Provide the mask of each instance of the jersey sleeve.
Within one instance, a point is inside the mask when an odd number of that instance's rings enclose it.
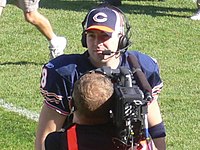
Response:
[[[72,83],[71,82],[67,77],[63,77],[62,74],[62,72],[64,72],[62,68],[55,68],[53,64],[49,63],[45,65],[44,66],[42,70],[40,86],[41,93],[44,98],[44,102],[48,105],[47,106],[55,110],[59,113],[64,115],[68,115],[70,111],[69,101],[71,96],[70,95]]]
[[[161,79],[160,74],[158,63],[155,63],[154,69],[150,76],[149,75],[148,80],[150,84],[152,87],[152,92],[153,100],[158,99],[158,96],[161,91],[163,87],[163,83]]]

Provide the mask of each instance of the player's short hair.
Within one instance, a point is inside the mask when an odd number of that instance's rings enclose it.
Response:
[[[75,82],[73,94],[74,103],[76,110],[76,112],[89,118],[92,118],[109,116],[109,111],[111,108],[112,96],[114,92],[114,89],[113,84],[109,78],[102,74],[93,72],[89,72],[91,73],[87,73],[80,78],[80,79]]]

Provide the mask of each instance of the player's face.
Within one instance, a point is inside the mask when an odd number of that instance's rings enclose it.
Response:
[[[91,30],[87,32],[87,44],[88,50],[90,57],[90,59],[95,66],[98,67],[105,65],[106,65],[110,62],[111,62],[115,59],[119,59],[119,55],[117,58],[115,52],[116,52],[118,48],[119,34],[112,34],[112,36],[110,36],[106,33],[102,31],[96,30]],[[110,54],[112,55],[103,55],[102,52],[106,50],[109,50],[114,53]]]

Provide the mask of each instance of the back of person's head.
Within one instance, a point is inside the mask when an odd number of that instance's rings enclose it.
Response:
[[[109,117],[109,111],[111,108],[112,96],[114,91],[113,84],[109,78],[102,74],[93,72],[89,72],[91,73],[87,73],[80,78],[80,79],[75,82],[73,94],[74,104],[76,109],[76,113],[80,116],[83,116],[89,118],[87,119],[92,119]]]

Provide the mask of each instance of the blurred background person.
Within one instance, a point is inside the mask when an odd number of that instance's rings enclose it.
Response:
[[[196,2],[197,8],[197,12],[192,16],[191,17],[192,20],[200,20],[200,0],[197,0]]]
[[[0,15],[1,15],[3,10],[6,5],[6,0],[0,0]]]
[[[65,37],[61,37],[56,35],[53,30],[51,25],[48,19],[44,16],[38,12],[40,0],[17,0],[16,2],[16,6],[20,8],[23,11],[25,20],[35,26],[46,38],[49,42],[50,58],[51,59],[63,54],[67,44],[67,41]],[[0,0],[1,11],[5,7],[6,3],[6,0]]]

